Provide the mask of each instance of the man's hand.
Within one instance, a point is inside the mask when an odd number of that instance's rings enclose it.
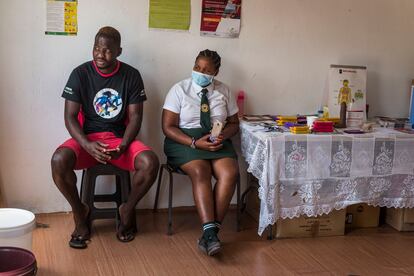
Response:
[[[111,156],[109,152],[106,152],[107,150],[108,145],[100,142],[98,141],[93,141],[95,142],[90,142],[85,146],[85,150],[93,157],[99,162],[104,164],[108,163],[106,162],[111,159]]]
[[[208,134],[204,136],[197,140],[196,140],[195,144],[196,148],[203,150],[210,151],[214,152],[219,150],[223,147],[222,142],[223,142],[223,138],[222,135],[216,138],[215,142],[212,142],[209,140],[210,134]]]
[[[126,148],[125,146],[119,145],[119,146],[113,149],[109,149],[108,151],[108,148],[105,152],[111,156],[111,159],[117,159],[125,152]]]

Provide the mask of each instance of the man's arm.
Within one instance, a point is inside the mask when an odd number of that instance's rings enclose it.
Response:
[[[106,164],[107,160],[110,160],[110,155],[105,153],[105,148],[106,150],[107,145],[100,142],[99,141],[95,142],[91,142],[88,140],[81,127],[78,120],[78,114],[80,110],[80,104],[76,102],[68,100],[65,100],[65,104],[64,117],[65,125],[70,134],[81,146],[83,148],[90,154],[99,162]]]
[[[134,139],[135,139],[138,134],[140,130],[143,116],[143,102],[136,104],[129,104],[128,107],[128,112],[129,121],[127,126],[121,143],[119,146],[119,153],[123,153]]]
[[[82,129],[78,120],[78,114],[80,110],[80,104],[76,102],[68,100],[65,100],[65,104],[64,117],[65,125],[71,136],[84,148],[88,142],[88,141],[85,134],[84,134]]]

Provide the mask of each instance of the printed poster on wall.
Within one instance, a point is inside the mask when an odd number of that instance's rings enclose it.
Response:
[[[202,0],[202,10],[200,32],[201,36],[207,36],[227,38],[235,38],[239,37],[240,30],[241,10],[241,0]]]
[[[77,0],[64,0],[66,1],[58,0],[47,0],[47,12],[46,29],[45,34],[50,35],[76,35],[78,30],[77,19]]]
[[[191,5],[191,0],[150,0],[149,5],[149,28],[161,29],[180,30],[189,30],[190,25]]]
[[[366,93],[367,71],[366,67],[360,66],[331,65],[329,72],[329,84],[328,105],[330,117],[339,117],[340,111],[340,101],[346,102],[347,106],[347,110],[358,111],[363,111],[364,119],[366,119]]]

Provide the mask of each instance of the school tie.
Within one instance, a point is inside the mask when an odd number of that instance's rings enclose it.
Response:
[[[203,132],[208,133],[211,129],[210,110],[209,104],[207,96],[208,90],[205,88],[203,88],[201,92],[202,92],[200,108],[200,123],[203,130]]]

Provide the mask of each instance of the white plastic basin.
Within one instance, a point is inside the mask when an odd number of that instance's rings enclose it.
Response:
[[[0,246],[2,247],[9,246],[23,248],[32,251],[32,232],[35,227],[35,217],[33,213],[29,211],[20,209],[8,208],[0,208]]]

